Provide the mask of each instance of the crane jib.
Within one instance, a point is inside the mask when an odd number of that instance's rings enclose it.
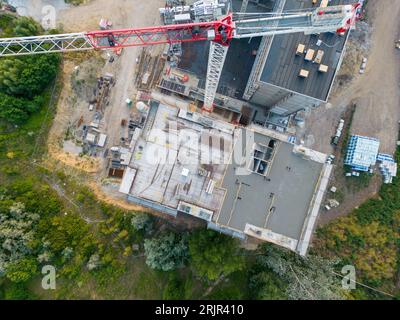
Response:
[[[295,12],[268,13],[262,17],[246,19],[246,13],[231,13],[216,21],[199,22],[151,27],[114,30],[105,30],[77,33],[48,35],[29,37],[7,38],[0,39],[0,57],[39,54],[59,52],[67,52],[97,49],[120,49],[125,47],[142,46],[200,41],[211,41],[204,99],[204,110],[211,112],[213,108],[213,103],[227,52],[231,40],[237,38],[246,38],[302,32],[306,34],[329,32],[346,32],[355,21],[362,7],[359,2],[353,5],[331,6],[323,8],[317,8]]]
[[[213,41],[222,45],[228,46],[231,40],[235,38],[244,38],[268,35],[300,32],[313,33],[338,31],[342,32],[348,29],[355,18],[356,12],[359,8],[359,3],[352,5],[336,6],[312,9],[306,11],[286,13],[284,12],[271,17],[254,19],[242,19],[238,20],[233,18],[235,14],[231,13],[219,20],[215,21],[158,26],[154,27],[136,28],[116,30],[102,30],[83,33],[77,33],[28,37],[8,38],[0,39],[0,56],[9,56],[33,54],[76,51],[94,49],[108,49],[163,44],[180,42]]]
[[[174,25],[168,25],[153,27],[140,28],[116,30],[103,30],[86,33],[87,37],[94,47],[98,49],[102,49],[118,47],[143,46],[179,42],[210,41],[214,41],[223,44],[228,44],[233,37],[234,25],[231,14],[220,20],[208,22],[180,24]]]

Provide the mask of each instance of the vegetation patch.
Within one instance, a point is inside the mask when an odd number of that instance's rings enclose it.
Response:
[[[350,264],[355,265],[359,279],[371,285],[382,287],[396,294],[398,290],[395,285],[399,262],[400,226],[400,181],[396,177],[392,184],[386,184],[381,187],[378,198],[368,200],[348,216],[339,219],[317,230],[318,237],[315,241],[315,251],[327,257],[340,257],[344,264]],[[396,153],[396,161],[400,161],[400,148]]]

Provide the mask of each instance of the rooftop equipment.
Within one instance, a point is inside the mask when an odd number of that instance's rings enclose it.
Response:
[[[308,78],[309,74],[309,71],[304,69],[301,69],[299,75],[300,77],[304,78]]]
[[[215,181],[211,179],[210,179],[207,186],[206,191],[207,194],[212,194],[215,186]]]
[[[306,53],[305,60],[308,61],[312,61],[315,53],[315,50],[311,49],[308,49]]]
[[[296,50],[296,55],[302,55],[305,51],[305,45],[300,43],[299,45],[298,43],[298,46]]]
[[[319,72],[324,73],[328,72],[328,66],[323,64],[322,64],[321,63],[318,69]]]
[[[322,50],[318,50],[314,60],[315,63],[321,64],[323,56],[324,56],[324,51]]]

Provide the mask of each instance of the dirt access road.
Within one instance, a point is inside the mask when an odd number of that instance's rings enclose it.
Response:
[[[400,37],[400,1],[384,0],[371,0],[368,4],[368,20],[372,27],[372,33],[371,38],[372,46],[368,56],[368,61],[365,74],[356,76],[350,84],[331,96],[328,104],[312,111],[308,117],[303,137],[307,145],[319,151],[330,154],[333,150],[330,144],[330,140],[336,129],[339,119],[346,108],[352,102],[358,105],[352,124],[351,133],[380,138],[381,145],[380,152],[393,153],[396,146],[398,127],[398,121],[400,117],[400,93],[399,89],[400,73],[399,63],[400,59],[400,52],[394,49],[394,41]]]
[[[377,1],[370,1],[370,13],[373,23],[373,45],[365,74],[360,80],[361,83],[355,84],[354,91],[355,101],[357,107],[351,129],[351,133],[355,134],[368,135],[380,139],[381,145],[380,152],[393,153],[396,147],[398,129],[399,127],[398,122],[400,118],[400,70],[399,66],[400,58],[400,52],[394,49],[394,41],[398,39],[400,35],[400,1],[379,0]]]
[[[71,32],[75,32],[95,30],[99,29],[99,22],[102,17],[112,21],[114,28],[127,28],[135,26],[149,26],[153,24],[154,19],[158,17],[158,8],[163,6],[164,2],[157,0],[146,1],[138,0],[91,0],[84,4],[77,6],[73,6],[59,12],[58,17],[57,24],[62,26],[64,31]]]
[[[394,41],[400,37],[400,1],[382,0],[369,1],[368,8],[368,14],[369,20],[372,25],[372,45],[365,74],[359,75],[343,90],[332,97],[329,104],[310,115],[311,124],[309,133],[314,139],[314,147],[318,150],[328,153],[334,151],[330,145],[330,136],[333,132],[342,114],[351,103],[355,103],[357,107],[350,130],[351,134],[358,134],[379,138],[381,143],[380,151],[391,154],[395,151],[399,131],[400,107],[400,70],[399,66],[400,52],[394,49]],[[347,196],[341,206],[337,209],[320,215],[319,224],[325,224],[336,218],[347,214],[354,208],[358,206],[367,199],[374,196],[380,187],[376,177],[368,188]],[[326,133],[326,128],[330,128],[331,134]]]
[[[102,17],[111,20],[114,28],[118,29],[123,28],[152,26],[160,24],[160,16],[158,12],[159,8],[164,6],[165,2],[161,0],[144,1],[138,0],[119,0],[115,1],[101,0],[95,0],[83,5],[62,11],[60,15],[60,21],[64,27],[70,31],[98,29],[98,23]],[[103,130],[108,134],[107,148],[118,144],[121,136],[121,131],[120,124],[122,119],[128,119],[130,111],[126,105],[126,99],[129,98],[133,99],[136,94],[136,89],[134,85],[134,81],[137,64],[136,61],[139,56],[141,47],[131,47],[123,50],[123,54],[112,63],[107,63],[103,71],[114,74],[116,80],[116,84],[111,93],[109,107],[105,113]]]
[[[108,63],[104,68],[104,60],[98,55],[91,57],[89,53],[85,59],[85,53],[71,54],[64,60],[62,76],[64,84],[58,103],[56,116],[48,140],[50,157],[58,160],[64,163],[91,173],[98,173],[101,167],[100,158],[78,157],[59,148],[64,139],[67,127],[77,122],[83,115],[88,122],[91,118],[88,114],[88,98],[86,94],[75,92],[72,84],[75,67],[79,64],[82,73],[79,78],[86,83],[92,83],[99,76],[107,71],[116,75],[118,83],[111,92],[110,105],[106,110],[105,121],[106,129],[103,124],[101,129],[104,133],[111,128],[108,143],[113,144],[115,135],[119,140],[120,118],[127,116],[120,113],[129,112],[123,103],[127,97],[134,94],[133,81],[133,76],[135,72],[136,61],[140,48],[128,48],[122,54],[113,64]],[[133,26],[149,26],[159,19],[158,8],[164,4],[162,0],[151,1],[127,0],[117,0],[113,1],[103,0],[93,0],[79,6],[70,6],[57,12],[57,26],[64,32],[79,32],[99,29],[98,24],[101,18],[106,18],[113,22],[113,28],[127,28]],[[106,57],[104,51],[101,56]]]
[[[165,5],[165,0],[153,0],[149,1],[135,0],[94,0],[86,4],[60,11],[59,21],[65,32],[73,32],[98,29],[98,24],[101,18],[107,18],[113,22],[113,28],[141,27],[159,25],[161,20],[157,9]],[[134,97],[136,90],[134,84],[136,69],[136,59],[141,51],[140,47],[124,49],[121,56],[112,63],[107,63],[101,72],[112,72],[116,77],[116,85],[112,88],[109,107],[106,109],[102,131],[108,134],[107,148],[119,142],[121,128],[120,123],[122,118],[128,118],[130,110],[126,106],[125,101],[127,97]],[[86,171],[92,174],[93,180],[86,177],[81,177],[82,183],[86,183],[99,198],[106,203],[118,206],[128,210],[150,212],[145,209],[127,202],[121,195],[115,197],[111,191],[107,193],[107,188],[101,185],[99,172]],[[186,215],[173,218],[161,213],[150,211],[156,216],[162,217],[163,221],[167,220],[176,228],[187,229],[204,224],[203,222]],[[65,100],[61,99],[59,104],[56,118],[50,135],[61,133],[62,129],[57,130],[58,126],[62,127],[68,120],[67,116],[71,113],[73,108]],[[162,50],[164,46],[155,46],[151,53],[153,55]],[[71,91],[66,84],[63,89],[63,94],[68,96]],[[69,160],[64,160],[62,163],[77,167]],[[70,67],[68,74],[63,75],[68,79],[74,67]],[[57,186],[53,186],[57,192],[62,193]]]

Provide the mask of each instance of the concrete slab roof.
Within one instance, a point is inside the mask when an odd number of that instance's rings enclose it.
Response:
[[[260,77],[260,81],[284,88],[294,92],[315,98],[326,102],[341,59],[347,39],[347,34],[342,36],[332,33],[325,33],[317,35],[306,35],[302,33],[293,33],[295,34],[279,35],[274,37],[265,65]],[[303,44],[306,50],[310,48],[316,51],[321,50],[325,52],[322,60],[322,64],[328,66],[328,71],[324,73],[318,71],[320,64],[306,61],[303,56],[295,54],[299,44]],[[284,11],[304,9],[313,6],[311,0],[286,0]],[[353,3],[355,1],[349,0],[332,0],[329,4],[330,6]],[[306,78],[298,77],[301,69],[309,71],[309,76]],[[319,48],[316,44],[318,40],[322,40],[322,44]]]
[[[217,92],[221,94],[239,99],[243,98],[242,97],[256,57],[253,52],[257,50],[260,44],[261,38],[256,38],[252,39],[234,39],[231,44],[227,55]],[[204,89],[206,77],[210,43],[206,42],[182,43],[183,54],[181,62],[179,64],[179,68],[192,72],[198,76],[200,80],[199,87]]]
[[[218,89],[218,93],[238,99],[242,99],[243,94],[245,89],[256,57],[253,53],[258,49],[261,41],[261,37],[257,37],[250,39],[236,39],[232,40],[225,62]],[[201,79],[199,87],[204,89],[207,69],[210,42],[192,42],[182,44],[183,54],[182,59],[179,64],[180,68],[194,73]],[[270,0],[262,1],[263,6],[259,6],[253,3],[249,2],[246,12],[267,12],[272,6]],[[233,0],[233,11],[236,12],[240,11],[242,0]]]
[[[324,170],[326,155],[289,143],[286,135],[263,128],[255,127],[238,129],[227,123],[207,118],[200,114],[194,114],[162,104],[151,106],[155,109],[150,131],[140,137],[132,148],[132,158],[123,179],[120,191],[127,194],[128,200],[176,216],[177,212],[187,213],[205,220],[215,227],[225,229],[242,237],[246,234],[295,250],[299,243],[306,251],[310,236],[304,241],[304,230],[310,230],[310,212],[317,216],[320,204],[315,198],[318,192],[322,194],[327,186],[320,183]],[[167,132],[171,135],[163,139],[161,132]],[[237,161],[238,156],[245,155]]]
[[[224,203],[217,219],[217,223],[243,232],[247,224],[266,229],[299,241],[311,202],[323,168],[323,163],[307,160],[293,152],[294,145],[279,140],[275,145],[275,149],[268,174],[264,176],[256,173],[250,173],[246,175],[236,175],[235,164],[230,164],[227,169],[221,187],[227,190]],[[268,146],[271,138],[255,132],[254,137],[254,143]]]
[[[232,148],[234,127],[230,124],[206,117],[199,114],[192,114],[189,121],[186,111],[165,105],[159,103],[148,135],[139,139],[135,146],[130,166],[136,170],[132,187],[128,189],[130,195],[157,203],[170,208],[177,208],[179,201],[184,201],[216,212],[221,206],[225,191],[216,187],[212,193],[205,192],[210,178],[216,181],[221,180],[226,166],[224,158],[229,158]],[[214,145],[209,141],[214,139],[220,143]],[[213,130],[207,130],[205,124],[211,126]],[[206,171],[207,174],[199,175],[200,170]]]

